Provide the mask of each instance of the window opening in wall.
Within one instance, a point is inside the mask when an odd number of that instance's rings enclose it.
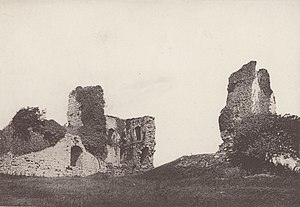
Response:
[[[71,166],[76,166],[78,161],[78,159],[82,152],[82,149],[81,148],[77,146],[73,146],[71,149],[71,159],[70,163],[71,161]]]
[[[111,128],[108,130],[108,137],[111,138],[115,130]]]
[[[108,130],[108,137],[111,141],[116,142],[117,140],[116,139],[116,135],[114,134],[115,132],[115,130],[111,128]]]
[[[135,128],[135,132],[136,134],[137,140],[141,140],[141,128],[142,127],[138,126]]]
[[[140,158],[140,163],[144,163],[143,162],[147,156],[149,152],[149,148],[147,147],[146,147],[142,149],[142,152]]]

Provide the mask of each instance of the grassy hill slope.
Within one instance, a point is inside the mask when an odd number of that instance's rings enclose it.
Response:
[[[133,176],[115,177],[99,174],[83,178],[79,177],[53,178],[21,177],[2,175],[0,177],[0,205],[24,205],[47,206],[88,206],[121,207],[127,206],[134,207],[161,207],[208,206],[228,206],[232,207],[237,206],[271,206],[277,207],[281,206],[290,207],[294,207],[299,206],[300,190],[299,192],[300,181],[299,176],[293,175],[279,177],[275,176],[260,175],[244,177],[238,168],[230,168],[226,163],[222,162],[222,155],[208,154],[210,155],[202,155],[186,156],[142,174]]]

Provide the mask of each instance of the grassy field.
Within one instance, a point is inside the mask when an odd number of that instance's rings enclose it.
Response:
[[[203,157],[195,158],[183,158],[140,175],[119,177],[115,177],[99,174],[83,178],[79,177],[67,178],[52,178],[22,177],[3,175],[0,176],[0,205],[5,206],[19,205],[48,206],[112,206],[138,207],[151,206],[155,207],[198,206],[231,206],[229,207],[238,206],[268,206],[272,207],[281,206],[298,207],[300,203],[300,194],[299,190],[300,182],[299,176],[295,175],[283,176],[240,176],[239,170],[235,168],[226,168],[217,164],[204,167]]]

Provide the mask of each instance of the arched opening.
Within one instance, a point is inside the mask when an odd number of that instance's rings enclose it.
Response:
[[[118,135],[116,131],[114,129],[110,128],[108,131],[108,138],[115,143],[119,142],[118,141]]]
[[[108,136],[110,139],[115,131],[114,129],[110,128],[108,131]]]
[[[81,148],[77,146],[73,146],[71,149],[71,161],[70,159],[71,164],[69,165],[74,166],[78,166],[79,163],[78,162],[79,160],[78,159],[80,156],[82,152],[82,149]]]
[[[149,152],[149,148],[147,147],[146,147],[142,149],[142,152],[140,158],[140,163],[144,163],[143,162],[146,158]]]
[[[137,140],[141,140],[141,128],[142,127],[139,126],[135,127],[135,131],[137,139]]]

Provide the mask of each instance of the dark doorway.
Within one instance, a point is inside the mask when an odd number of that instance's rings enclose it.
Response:
[[[147,147],[146,147],[142,149],[142,153],[140,157],[140,163],[142,164],[145,159],[147,156],[149,152],[149,148]]]
[[[73,146],[71,149],[71,166],[77,166],[78,159],[82,152],[82,149],[81,148],[77,146]]]
[[[111,138],[115,130],[111,128],[108,130],[108,137]]]
[[[142,127],[138,126],[135,128],[135,132],[136,134],[137,140],[141,140],[141,128]]]

